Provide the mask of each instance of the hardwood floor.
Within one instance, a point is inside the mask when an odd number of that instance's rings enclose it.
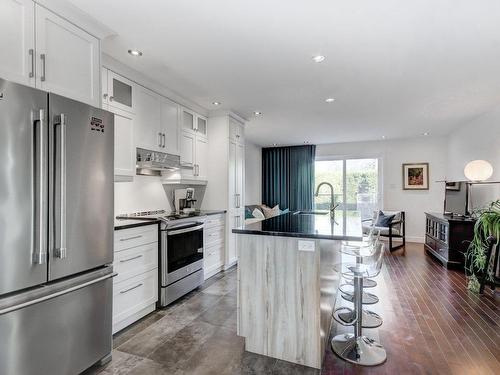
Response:
[[[488,289],[486,294],[480,297],[468,292],[465,286],[465,278],[462,272],[447,270],[425,253],[422,245],[408,243],[406,248],[385,255],[383,269],[377,280],[378,286],[370,290],[379,296],[381,302],[367,307],[383,316],[384,323],[379,329],[365,329],[363,333],[380,341],[386,349],[388,359],[383,365],[370,368],[356,366],[338,359],[327,346],[322,374],[500,374],[500,293],[494,294]],[[236,336],[236,273],[234,269],[208,280],[203,287],[163,310],[156,311],[114,337],[113,361],[105,366],[91,369],[88,373],[111,374],[215,374],[318,374],[316,370],[245,352],[242,338]],[[353,328],[333,326],[332,334],[346,331],[351,332]]]
[[[485,295],[479,297],[467,291],[463,272],[447,270],[430,256],[425,254],[423,245],[409,243],[405,248],[384,256],[384,267],[377,280],[379,285],[372,291],[380,297],[380,303],[368,307],[383,316],[384,323],[380,328],[372,330],[363,330],[367,335],[379,339],[386,349],[388,359],[383,365],[371,368],[363,368],[340,361],[330,350],[326,353],[323,370],[324,374],[467,374],[500,374],[500,293],[492,294],[490,289]]]

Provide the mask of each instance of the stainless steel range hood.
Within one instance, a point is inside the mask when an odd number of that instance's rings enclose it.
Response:
[[[161,176],[163,172],[172,172],[180,169],[180,156],[156,151],[139,148],[137,148],[136,159],[136,175]]]

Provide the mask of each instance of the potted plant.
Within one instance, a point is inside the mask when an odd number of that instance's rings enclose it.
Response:
[[[465,270],[468,277],[468,289],[474,292],[479,292],[480,284],[478,278],[486,272],[488,279],[492,280],[493,278],[487,257],[488,243],[487,238],[493,235],[497,240],[497,247],[500,237],[500,200],[496,200],[486,207],[475,211],[473,215],[477,220],[474,227],[474,235],[465,254]]]

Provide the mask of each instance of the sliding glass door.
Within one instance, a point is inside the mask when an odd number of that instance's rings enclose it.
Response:
[[[348,211],[358,211],[363,219],[371,218],[375,210],[382,206],[381,197],[379,187],[381,178],[379,170],[379,160],[376,158],[341,158],[343,159],[321,160],[315,160],[315,188],[323,182],[327,182],[333,186],[333,194],[334,204],[338,205],[337,210]],[[329,186],[323,185],[320,189],[319,194],[315,199],[315,210],[327,210],[330,208],[331,194]]]

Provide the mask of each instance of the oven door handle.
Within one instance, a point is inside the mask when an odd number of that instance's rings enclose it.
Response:
[[[180,234],[189,232],[196,231],[204,228],[204,224],[199,224],[201,225],[194,226],[176,230],[168,230],[166,231],[167,235],[168,236]]]

